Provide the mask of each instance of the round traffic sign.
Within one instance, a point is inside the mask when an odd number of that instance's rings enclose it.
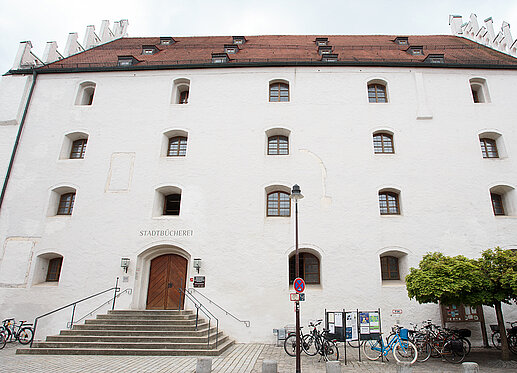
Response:
[[[297,293],[303,293],[305,289],[305,283],[303,279],[301,278],[296,278],[293,283],[294,289]]]

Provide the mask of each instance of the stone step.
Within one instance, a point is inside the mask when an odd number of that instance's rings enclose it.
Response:
[[[210,349],[215,348],[216,341],[214,337],[213,341],[212,338],[209,346],[208,342],[200,343],[202,342],[194,343],[157,343],[135,342],[33,342],[33,348],[48,348],[71,349],[77,348],[100,349],[158,349],[181,350],[189,350]],[[217,342],[219,343],[223,343],[229,338],[226,336],[219,338]]]
[[[178,309],[166,310],[135,310],[127,309],[121,310],[123,309],[119,310],[109,310],[108,309],[107,314],[144,314],[167,315],[176,315],[193,314],[196,312],[193,310],[187,310],[183,309],[179,310]]]
[[[142,315],[138,314],[138,315],[129,314],[125,315],[111,314],[103,315],[97,315],[96,319],[99,320],[143,320],[141,319],[150,320],[156,320],[160,321],[161,320],[165,321],[169,320],[174,321],[193,320],[197,319],[195,314],[169,315]]]
[[[118,324],[120,325],[98,324],[84,324],[82,325],[74,325],[72,330],[123,330],[146,331],[195,331],[196,328],[195,325],[154,325],[147,325],[143,324],[137,325],[129,324],[131,325]],[[198,329],[208,327],[208,323],[198,323]]]
[[[133,336],[123,335],[115,336],[89,335],[63,335],[49,336],[46,338],[46,342],[107,342],[130,343],[140,342],[143,343],[208,343],[208,335],[200,336],[190,336],[186,335],[182,336],[158,336],[153,333],[152,335],[140,336]],[[214,331],[210,336],[210,341],[215,341],[216,334]],[[217,335],[220,340],[223,336],[223,333],[219,332]]]
[[[71,330],[64,330],[60,331],[60,335],[71,336],[122,336],[126,335],[131,336],[162,336],[166,337],[185,336],[191,336],[194,332],[196,336],[202,336],[208,334],[208,328],[206,327],[200,328],[196,331],[179,331],[175,330],[163,331],[165,330],[157,331],[129,330],[124,329],[118,330],[106,330],[102,329],[98,330],[79,330],[75,329]],[[216,329],[214,326],[210,330],[211,334],[215,333]]]
[[[102,325],[155,325],[159,326],[160,325],[166,326],[173,325],[171,326],[192,325],[196,325],[196,319],[186,320],[168,320],[170,319],[162,320],[156,320],[136,319],[132,319],[128,320],[124,318],[118,319],[97,319],[85,320],[85,324],[93,325],[91,324]],[[203,321],[205,320],[199,320],[198,323]]]
[[[98,349],[92,348],[61,348],[57,349],[53,348],[21,348],[16,351],[17,354],[50,355],[123,355],[172,356],[218,356],[235,343],[231,340],[226,340],[226,341],[218,345],[218,347],[213,349],[192,349],[188,350],[182,349],[139,349],[131,348],[125,349],[119,348],[115,349],[111,348],[102,348]]]

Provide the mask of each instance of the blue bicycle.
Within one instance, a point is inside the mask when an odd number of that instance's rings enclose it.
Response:
[[[367,340],[363,345],[364,353],[369,360],[376,360],[383,356],[388,360],[387,356],[390,351],[393,351],[393,356],[397,362],[408,362],[412,365],[417,359],[418,354],[416,346],[407,340],[407,330],[395,325],[392,329],[392,334],[387,338],[386,345],[383,344],[382,336],[375,340]]]

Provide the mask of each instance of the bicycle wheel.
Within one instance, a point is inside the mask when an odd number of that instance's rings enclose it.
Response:
[[[6,339],[3,333],[0,332],[0,349],[3,349],[5,347],[6,343]]]
[[[458,364],[462,362],[465,358],[466,352],[463,346],[463,343],[461,343],[461,346],[454,343],[455,342],[461,342],[456,340],[448,340],[444,345],[443,350],[441,354],[446,360],[452,363]]]
[[[428,341],[424,340],[416,340],[414,343],[417,349],[418,354],[417,361],[421,362],[425,362],[426,361],[430,358],[431,354],[432,347]]]
[[[3,327],[5,326],[0,326],[0,333],[3,334],[6,341],[10,341],[12,334],[11,330],[7,328]]]
[[[32,340],[33,336],[33,332],[32,328],[28,327],[26,327],[21,329],[18,335],[18,340],[20,344],[29,344]]]
[[[416,346],[412,342],[400,340],[395,346],[393,352],[394,359],[398,362],[408,362],[412,364],[417,360],[418,354]]]
[[[501,336],[499,332],[494,332],[491,337],[493,346],[497,349],[501,349]]]
[[[508,338],[508,344],[509,348],[512,353],[517,354],[517,335],[509,335]]]
[[[325,356],[326,361],[335,361],[339,360],[339,353],[338,348],[335,342],[333,341],[328,340],[324,340],[322,346],[323,352],[324,358]]]
[[[290,334],[284,341],[284,349],[286,353],[290,356],[295,357],[296,355],[296,335],[294,334]]]
[[[380,358],[383,349],[382,340],[368,340],[364,342],[363,346],[363,350],[366,357],[370,360],[376,360]]]
[[[468,355],[470,353],[471,347],[471,343],[467,338],[463,337],[459,338],[463,343],[463,346],[465,350],[465,355]]]
[[[360,348],[364,343],[364,341],[356,341],[358,342],[357,345],[354,344],[350,342],[347,342],[348,346],[354,348]]]
[[[317,354],[318,350],[317,341],[313,335],[311,334],[307,334],[309,335],[304,335],[302,342],[302,346],[303,350],[306,354],[310,356],[314,356]]]

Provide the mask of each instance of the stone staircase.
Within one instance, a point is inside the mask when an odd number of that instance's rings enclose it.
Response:
[[[193,311],[178,310],[168,311],[158,311],[114,310],[105,315],[97,315],[96,319],[87,320],[81,325],[74,325],[71,330],[62,330],[59,335],[47,337],[45,342],[34,342],[32,348],[17,349],[17,354],[77,355],[151,355],[192,356],[196,355],[213,356],[220,354],[235,343],[220,331],[216,336],[216,325],[210,325],[210,337],[208,337],[208,323],[202,319],[198,319],[198,326],[196,331],[196,317]]]

